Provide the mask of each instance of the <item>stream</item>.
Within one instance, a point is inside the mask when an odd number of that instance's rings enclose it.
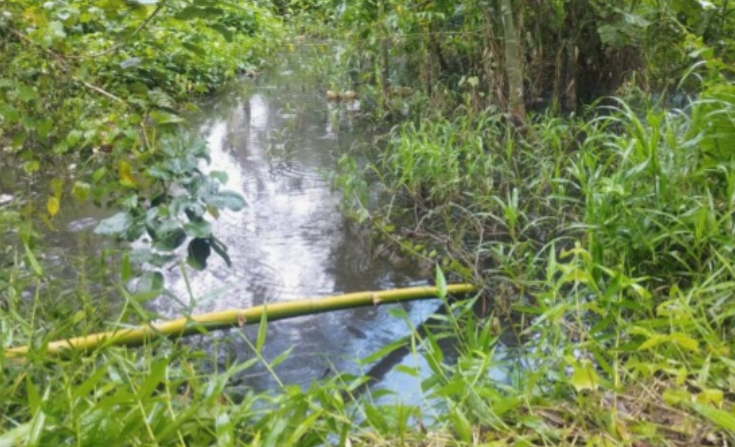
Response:
[[[245,80],[202,107],[201,133],[206,137],[212,161],[208,169],[226,171],[229,178],[226,188],[240,192],[250,205],[242,212],[223,212],[214,227],[215,234],[228,246],[233,266],[229,269],[221,259],[213,259],[208,268],[201,272],[188,271],[185,279],[179,269],[166,273],[166,284],[179,297],[194,297],[197,313],[360,291],[427,284],[414,267],[398,268],[381,259],[374,259],[368,232],[349,223],[339,212],[340,194],[332,188],[328,175],[335,171],[337,158],[353,145],[371,141],[375,134],[353,122],[351,115],[360,107],[358,102],[338,103],[326,101],[322,90],[292,63],[252,80]],[[410,333],[405,320],[391,316],[391,310],[399,305],[338,311],[269,324],[263,356],[270,361],[292,347],[292,353],[274,370],[281,383],[307,385],[336,371],[362,372],[355,361]],[[257,337],[257,326],[215,334],[227,340],[222,345],[230,361],[243,361],[253,356],[249,346]],[[417,326],[438,308],[438,300],[401,304],[412,324]],[[245,374],[243,383],[258,389],[272,388],[278,383],[266,369],[257,367]],[[389,389],[419,392],[418,378],[411,389],[395,374],[388,373],[380,386]],[[176,308],[175,303],[162,299],[151,304],[163,313]],[[205,345],[213,341],[209,336],[194,341]]]
[[[241,212],[224,211],[213,225],[215,235],[228,246],[233,265],[229,269],[219,257],[212,256],[206,271],[174,268],[163,271],[167,288],[178,298],[162,297],[148,303],[152,310],[169,317],[178,317],[184,310],[182,304],[198,313],[337,294],[426,284],[428,274],[411,265],[399,269],[384,259],[374,259],[369,232],[347,221],[339,211],[340,194],[332,188],[328,175],[335,171],[337,159],[354,144],[369,143],[376,134],[352,120],[360,102],[338,103],[326,101],[323,89],[307,77],[299,64],[308,62],[299,58],[254,79],[244,79],[202,104],[200,118],[194,123],[208,143],[212,162],[206,169],[226,171],[230,180],[224,187],[240,192],[250,205]],[[289,356],[274,369],[275,375],[258,363],[236,379],[238,386],[260,390],[274,389],[281,383],[305,386],[337,372],[366,373],[356,361],[411,333],[408,322],[416,327],[438,309],[438,299],[395,305],[345,310],[269,323],[263,355],[269,362],[290,349]],[[106,242],[91,233],[98,221],[110,212],[88,205],[64,207],[54,220],[56,228],[44,237],[44,261],[57,264],[60,275],[75,279],[75,272],[63,262],[67,252],[90,253]],[[251,359],[259,328],[255,325],[193,337],[186,342],[213,354],[221,366]],[[373,387],[396,391],[394,399],[405,403],[421,401],[420,379],[391,369],[397,364],[426,369],[423,360],[408,354],[381,366]],[[20,174],[11,174],[6,165],[0,184],[3,200],[8,200],[13,187],[21,183]],[[45,183],[39,180],[29,186],[38,197],[47,194]],[[397,308],[405,310],[405,318],[393,316]]]

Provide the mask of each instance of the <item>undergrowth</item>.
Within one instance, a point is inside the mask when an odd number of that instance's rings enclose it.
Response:
[[[699,97],[677,110],[651,102],[617,99],[592,111],[591,118],[538,115],[522,126],[513,125],[501,114],[469,108],[448,119],[409,122],[395,128],[388,143],[365,174],[353,158],[343,161],[347,171],[337,181],[362,218],[367,218],[402,250],[439,261],[444,270],[484,285],[483,294],[464,302],[445,301],[447,312],[433,323],[362,361],[374,360],[404,346],[428,365],[429,374],[405,365],[399,371],[418,381],[432,414],[416,406],[385,403],[385,392],[365,390],[369,377],[337,374],[305,388],[283,384],[269,394],[233,388],[234,377],[259,364],[271,372],[280,359],[269,363],[260,355],[265,331],[249,343],[255,354],[245,363],[221,366],[209,353],[173,340],[160,340],[135,349],[106,346],[88,353],[54,357],[44,351],[49,341],[148,321],[141,296],[132,295],[116,282],[116,262],[80,263],[73,289],[55,287],[25,225],[27,215],[9,205],[0,205],[0,231],[16,240],[0,251],[0,346],[32,345],[34,349],[25,360],[0,357],[0,447],[65,445],[372,446],[568,445],[575,446],[731,445],[735,439],[733,332],[735,269],[732,261],[735,170],[731,149],[735,136],[735,89],[726,78],[706,83]],[[391,201],[377,211],[365,202],[376,195],[367,178],[377,181]],[[26,133],[36,136],[47,126],[32,121]],[[130,183],[131,169],[120,164],[119,177]],[[10,95],[22,103],[35,104],[34,96]],[[445,351],[446,340],[455,346],[456,356]],[[177,90],[188,91],[187,83],[174,83]],[[445,283],[440,269],[435,280]]]
[[[461,337],[467,349],[454,367],[435,366],[431,392],[446,399],[451,431],[467,444],[518,445],[729,445],[735,433],[732,390],[735,367],[732,350],[733,224],[735,173],[731,150],[735,127],[734,90],[728,81],[706,83],[700,96],[677,110],[652,101],[629,102],[618,98],[594,109],[592,118],[560,118],[550,115],[538,115],[520,129],[493,113],[463,113],[453,118],[400,124],[391,133],[390,141],[364,173],[349,169],[339,180],[362,217],[369,218],[397,249],[430,258],[443,249],[443,266],[486,285],[485,296],[495,317],[476,319],[466,312],[467,321],[448,332]],[[516,381],[501,382],[489,375],[495,351],[509,345],[521,360]],[[376,178],[392,200],[378,211],[369,211],[363,178]],[[477,334],[502,334],[505,344],[481,342]]]

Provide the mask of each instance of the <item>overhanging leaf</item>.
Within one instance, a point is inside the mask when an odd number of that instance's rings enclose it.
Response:
[[[159,250],[166,251],[172,251],[179,247],[186,239],[186,233],[182,228],[177,228],[170,231],[160,232],[155,233],[155,236],[153,242],[153,247]]]
[[[128,230],[133,225],[133,218],[127,212],[121,212],[101,221],[94,230],[94,234],[111,235],[118,235]]]
[[[222,191],[215,194],[207,196],[204,200],[206,204],[218,208],[226,208],[235,211],[239,211],[246,207],[247,203],[243,197],[243,196],[233,191]]]
[[[207,265],[207,260],[211,253],[211,246],[207,240],[199,238],[194,238],[189,244],[187,262],[191,267],[197,270],[203,270]]]
[[[164,112],[162,111],[154,110],[150,112],[150,117],[159,125],[180,123],[184,121],[181,117],[172,113]]]
[[[212,234],[212,228],[210,223],[203,219],[195,220],[184,224],[184,229],[187,235],[198,238],[209,238]]]
[[[210,237],[210,245],[213,250],[225,261],[228,267],[232,266],[231,260],[227,252],[228,251],[227,246],[220,241],[214,237]]]

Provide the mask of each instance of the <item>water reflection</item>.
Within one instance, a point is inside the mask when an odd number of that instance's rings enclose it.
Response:
[[[242,213],[224,212],[214,224],[215,233],[228,246],[233,265],[230,269],[219,259],[213,259],[207,271],[190,273],[186,279],[178,270],[168,272],[167,283],[178,296],[191,296],[197,313],[355,291],[398,287],[417,283],[410,270],[400,271],[372,258],[368,240],[342,218],[337,208],[340,198],[323,174],[334,169],[335,157],[356,141],[363,141],[373,136],[351,124],[350,115],[359,104],[328,104],[313,86],[298,87],[301,78],[293,71],[272,75],[245,93],[234,90],[205,108],[200,128],[208,143],[213,163],[205,169],[225,171],[229,178],[227,188],[236,190],[245,196],[249,205]],[[367,355],[398,338],[409,334],[405,321],[388,316],[388,307],[335,312],[274,323],[269,326],[264,356],[273,359],[288,348],[294,348],[289,358],[275,370],[281,381],[306,385],[334,369],[358,372],[353,360]],[[245,328],[218,335],[231,360],[241,361],[252,355],[247,342],[255,339],[258,328]],[[436,310],[437,302],[422,302],[404,305],[413,324],[418,324]],[[276,382],[264,369],[257,369],[242,380],[260,389],[270,387]],[[153,304],[160,313],[174,315],[180,311],[172,300],[163,299]],[[212,343],[212,337],[194,341],[204,346]]]
[[[359,110],[359,103],[327,103],[318,89],[294,70],[273,74],[253,85],[247,82],[218,97],[203,108],[202,119],[197,125],[209,145],[212,163],[204,169],[225,171],[229,179],[226,187],[243,193],[250,206],[239,213],[224,211],[214,223],[214,232],[228,247],[233,266],[229,268],[214,255],[204,272],[183,272],[177,268],[164,271],[167,285],[179,299],[162,297],[151,304],[158,313],[173,317],[185,312],[181,302],[198,313],[363,290],[383,289],[424,283],[409,267],[399,270],[382,260],[373,260],[370,242],[362,230],[344,221],[337,208],[340,193],[333,191],[324,174],[334,170],[336,158],[356,141],[371,141],[373,134],[353,124],[350,117]],[[389,307],[355,309],[293,319],[269,325],[263,356],[271,361],[289,348],[293,348],[290,357],[275,369],[282,382],[306,385],[334,371],[363,372],[353,362],[410,333],[406,321],[390,316],[391,309],[402,306],[411,325],[417,326],[438,308],[436,300]],[[71,252],[91,258],[106,242],[90,233],[99,220],[109,215],[109,211],[87,204],[64,207],[54,221],[57,228],[44,236],[48,260],[63,270],[58,276],[77,277],[66,260]],[[257,338],[257,326],[214,333],[187,341],[217,355],[220,363],[245,361],[253,356],[250,345]],[[9,201],[12,189],[27,182],[41,204],[48,191],[47,182],[33,183],[33,177],[24,178],[19,170],[3,170],[9,174],[0,176],[0,204]],[[257,367],[238,378],[243,384],[260,389],[273,388],[277,382],[263,367]],[[416,393],[420,378],[398,378],[388,373],[381,387]]]

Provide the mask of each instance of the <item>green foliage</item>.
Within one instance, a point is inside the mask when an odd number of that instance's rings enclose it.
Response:
[[[53,154],[90,151],[95,148],[116,153],[147,149],[145,135],[155,126],[165,127],[182,121],[179,115],[193,107],[188,101],[192,96],[209,92],[244,70],[263,63],[273,49],[269,44],[278,33],[278,23],[268,10],[255,5],[212,1],[193,4],[184,1],[144,2],[115,0],[72,2],[61,0],[42,3],[21,0],[8,3],[0,20],[0,44],[4,61],[0,70],[0,123],[13,149],[36,159]]]
[[[362,202],[359,206],[388,237],[407,247],[444,239],[417,254],[440,249],[444,266],[469,265],[470,275],[486,283],[496,316],[506,315],[520,345],[518,355],[494,356],[499,326],[493,316],[480,320],[459,303],[449,319],[431,336],[424,336],[424,354],[435,375],[423,383],[448,411],[445,421],[460,439],[471,436],[473,426],[487,428],[487,442],[525,441],[532,445],[582,445],[566,440],[566,430],[583,423],[583,438],[608,437],[611,445],[628,445],[635,439],[694,435],[684,427],[673,436],[660,428],[663,414],[675,414],[680,426],[704,423],[712,439],[732,439],[733,402],[727,391],[733,378],[731,313],[733,206],[735,167],[732,156],[733,122],[732,82],[718,73],[719,61],[706,61],[710,70],[700,96],[678,109],[667,109],[636,91],[629,102],[616,98],[587,119],[561,119],[549,114],[533,117],[523,129],[506,122],[502,115],[491,112],[459,115],[452,119],[407,123],[393,129],[389,143],[365,172],[378,178],[391,200],[389,206],[377,210]],[[443,366],[430,338],[459,337],[462,354],[454,367]],[[414,216],[413,235],[430,235],[425,241],[409,240],[394,228]],[[637,407],[639,415],[631,419],[630,406],[642,395],[659,407],[659,414]],[[584,415],[609,414],[613,405],[604,396],[612,396],[627,405],[610,419]],[[343,178],[355,186],[364,175],[353,165]],[[496,379],[498,367],[517,378],[510,383]]]
[[[213,235],[205,214],[216,217],[219,209],[237,210],[245,206],[242,197],[230,191],[219,191],[226,178],[222,173],[203,174],[199,169],[200,160],[207,158],[203,143],[193,138],[173,138],[196,106],[190,100],[219,88],[238,74],[267,62],[280,37],[280,22],[266,7],[238,2],[136,1],[111,0],[38,2],[19,0],[8,3],[0,19],[0,50],[4,58],[0,70],[0,142],[4,152],[14,155],[27,173],[54,170],[53,191],[40,218],[47,222],[69,204],[68,195],[81,202],[92,199],[97,204],[116,205],[121,211],[101,223],[96,232],[132,242],[147,233],[157,254],[137,253],[136,260],[161,266],[175,249],[189,240],[188,261],[194,268],[203,268],[212,250],[230,263],[225,246]],[[73,161],[77,172],[61,173],[57,163],[63,155],[65,165]]]
[[[334,51],[351,83],[360,89],[361,97],[376,108],[379,116],[401,115],[405,101],[395,101],[395,91],[409,86],[429,99],[428,109],[451,112],[458,106],[466,106],[465,95],[470,94],[472,109],[482,110],[489,106],[509,110],[509,101],[517,97],[516,87],[511,91],[506,52],[516,46],[505,46],[516,35],[520,53],[516,58],[524,75],[522,88],[526,106],[537,110],[548,105],[572,111],[603,96],[616,94],[631,83],[646,88],[674,88],[694,61],[718,59],[723,68],[735,60],[733,33],[735,26],[732,4],[726,0],[708,1],[643,1],[603,2],[588,0],[572,0],[540,2],[522,1],[513,3],[513,15],[516,19],[516,32],[506,35],[499,0],[478,0],[417,2],[397,0],[343,2],[298,0],[282,4],[297,31],[333,38],[341,42]],[[464,79],[474,79],[474,85],[468,89]],[[697,89],[696,84],[689,82],[683,87]],[[516,75],[515,85],[522,84]],[[426,110],[426,103],[417,107]]]
[[[238,212],[245,207],[246,203],[240,194],[220,188],[227,179],[227,175],[217,170],[205,175],[199,168],[202,160],[209,161],[208,152],[203,140],[181,136],[161,139],[159,150],[153,152],[146,162],[147,168],[139,173],[140,179],[125,162],[120,162],[119,183],[124,189],[115,188],[110,191],[99,189],[97,193],[106,198],[116,197],[117,204],[121,211],[101,221],[94,233],[114,236],[123,241],[132,242],[138,240],[145,234],[150,238],[155,253],[148,249],[139,249],[134,252],[133,260],[139,263],[150,263],[159,268],[174,259],[171,254],[189,238],[187,262],[199,271],[205,268],[207,259],[213,250],[230,265],[227,249],[214,235],[207,215],[216,219],[223,208]]]
[[[735,135],[731,74],[733,25],[729,2],[593,2],[578,0],[518,4],[527,63],[537,67],[525,79],[533,94],[552,88],[559,95],[576,75],[546,69],[577,63],[591,79],[613,65],[647,68],[638,72],[650,85],[675,83],[702,94],[679,109],[665,109],[631,85],[632,100],[611,100],[587,119],[541,114],[519,127],[497,109],[504,95],[497,17],[490,2],[356,2],[339,7],[332,1],[276,2],[282,13],[313,20],[303,27],[313,31],[320,17],[335,28],[323,34],[349,35],[352,46],[343,53],[353,68],[350,79],[375,95],[375,105],[400,108],[411,101],[431,111],[393,129],[387,145],[364,174],[355,159],[343,158],[344,174],[336,179],[358,207],[357,214],[412,251],[433,260],[441,252],[435,279],[440,288],[456,274],[486,283],[494,315],[479,314],[485,294],[466,302],[446,302],[447,313],[362,361],[365,366],[405,345],[429,367],[428,376],[419,376],[419,367],[401,366],[396,370],[417,381],[432,407],[430,435],[420,433],[426,412],[416,407],[378,405],[358,390],[369,378],[341,375],[306,390],[285,386],[273,394],[236,393],[234,377],[263,360],[258,351],[267,343],[264,327],[252,345],[256,357],[238,366],[214,370],[206,354],[165,340],[139,350],[101,349],[90,356],[49,361],[42,353],[47,341],[145,320],[150,317],[127,291],[103,287],[102,297],[83,288],[58,294],[44,283],[47,266],[34,253],[34,233],[16,206],[0,208],[0,225],[19,226],[19,243],[0,251],[0,345],[31,344],[37,348],[25,364],[0,358],[0,445],[113,444],[146,445],[693,445],[732,443],[734,435],[732,298],[735,171],[731,148]],[[98,1],[94,4],[13,2],[0,27],[3,55],[14,62],[2,71],[0,111],[5,136],[26,160],[26,171],[40,170],[39,151],[91,155],[92,179],[53,184],[45,207],[51,217],[63,206],[67,189],[78,200],[110,201],[121,211],[102,222],[96,231],[126,240],[151,237],[153,249],[135,251],[123,259],[121,277],[130,279],[130,262],[165,266],[185,244],[190,266],[202,269],[213,251],[228,261],[226,249],[212,234],[209,220],[222,208],[238,210],[243,198],[222,189],[226,175],[200,171],[207,154],[198,141],[159,137],[179,123],[187,94],[208,91],[240,69],[229,54],[273,24],[261,8],[203,3]],[[380,97],[385,74],[394,88],[410,84],[425,91],[414,99]],[[391,199],[385,209],[373,209],[375,176]],[[161,290],[161,275],[151,271],[140,279],[142,292]],[[427,240],[410,240],[395,230],[408,216],[417,218],[411,234]],[[101,307],[113,293],[126,298],[119,306]],[[323,61],[330,82],[348,82]],[[449,338],[457,351],[449,353],[442,342]],[[450,118],[425,120],[451,110]],[[71,115],[53,114],[63,106]]]

